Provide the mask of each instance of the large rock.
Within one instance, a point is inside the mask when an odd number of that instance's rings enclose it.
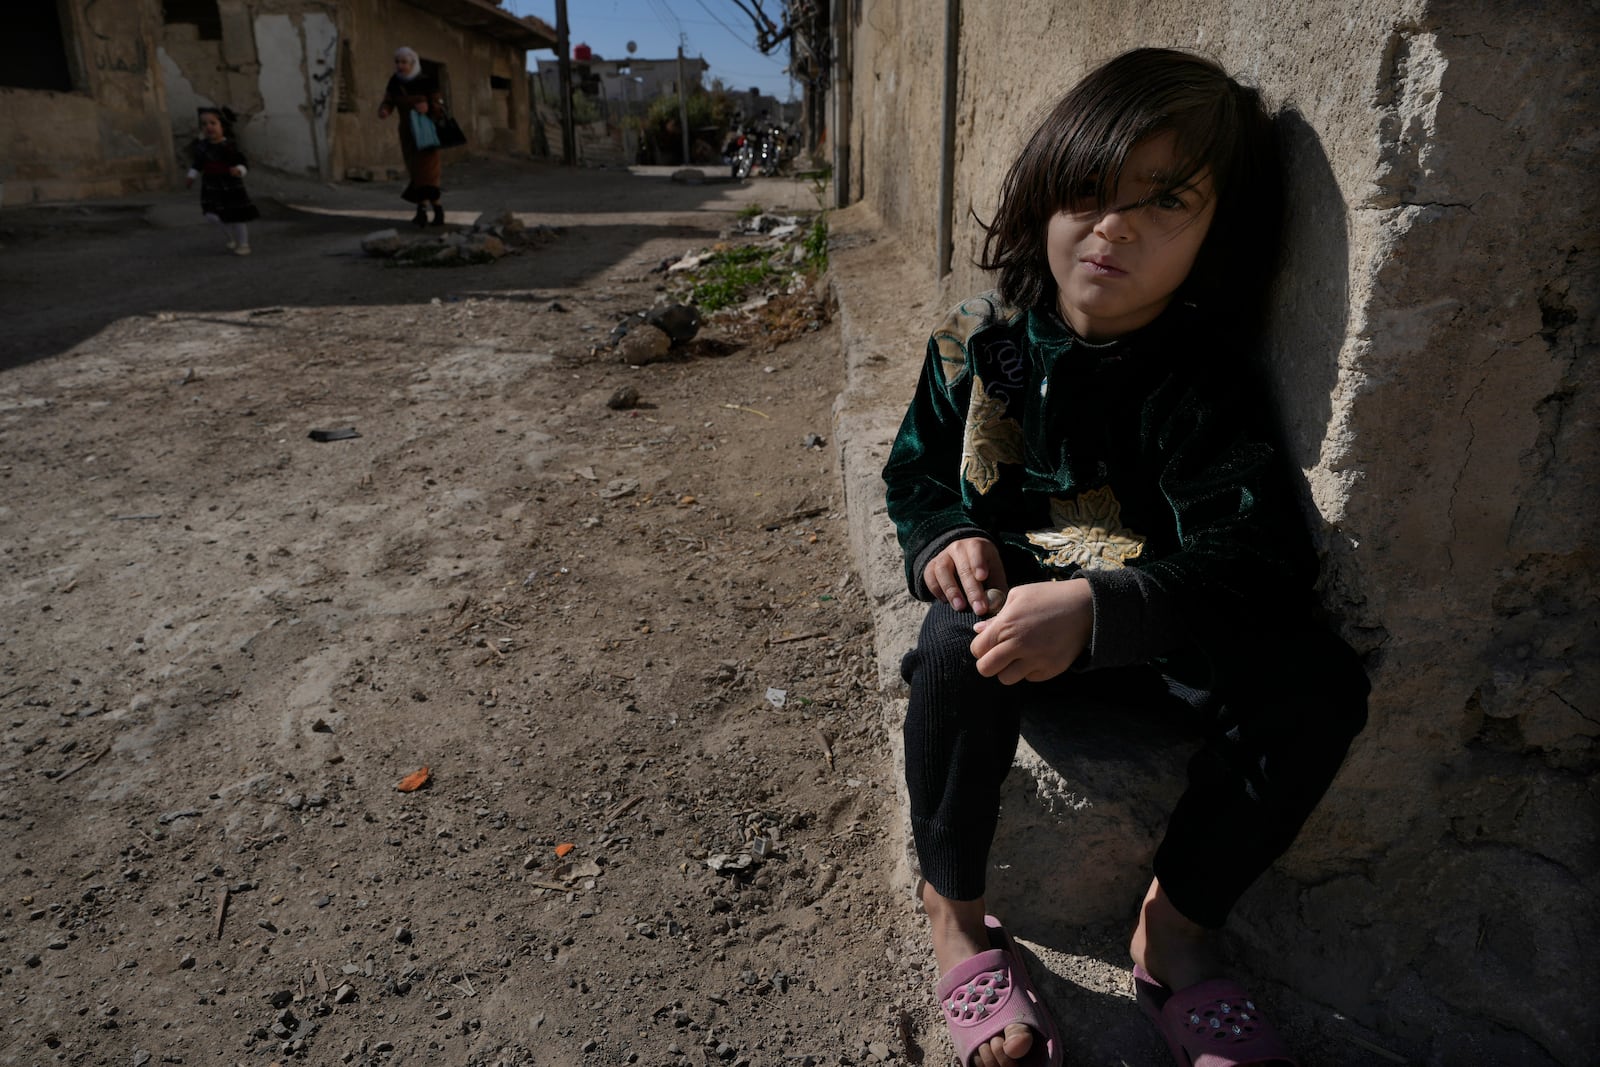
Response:
[[[524,225],[511,209],[503,209],[498,211],[487,211],[480,214],[471,225],[471,230],[492,233],[503,238],[516,235],[524,229]]]
[[[646,315],[646,322],[658,328],[667,334],[673,343],[682,344],[692,340],[698,332],[700,324],[699,310],[690,305],[674,303],[651,309]]]
[[[658,327],[645,323],[631,327],[618,342],[616,348],[622,361],[632,366],[640,366],[660,361],[668,355],[671,347],[671,338]]]
[[[371,256],[387,258],[393,256],[406,247],[408,243],[395,228],[372,232],[362,239],[361,246],[364,253]]]

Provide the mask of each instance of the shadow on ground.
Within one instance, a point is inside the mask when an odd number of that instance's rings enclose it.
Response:
[[[329,184],[259,171],[247,180],[263,217],[251,225],[252,255],[238,258],[222,247],[221,233],[200,217],[196,191],[173,190],[113,201],[9,208],[0,217],[0,292],[4,293],[7,328],[0,340],[0,370],[65,352],[120,319],[166,312],[228,312],[274,305],[299,307],[405,305],[462,295],[528,297],[541,289],[580,287],[627,262],[648,242],[662,237],[682,240],[685,250],[715,241],[729,209],[755,203],[772,210],[803,210],[818,200],[806,183],[790,180],[674,182],[665,168],[639,168],[639,172],[572,170],[537,162],[468,161],[446,172],[446,204],[451,228],[468,225],[483,212],[515,211],[528,225],[543,224],[559,230],[540,244],[493,263],[449,268],[395,268],[360,253],[362,236],[391,226],[414,233],[399,182]],[[641,275],[657,263],[640,259]]]

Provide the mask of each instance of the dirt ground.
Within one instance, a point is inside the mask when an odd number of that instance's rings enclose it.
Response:
[[[229,255],[180,190],[118,203],[0,212],[0,279],[7,329],[0,341],[1,710],[0,1064],[856,1064],[946,1055],[929,992],[933,965],[908,899],[885,876],[895,792],[874,685],[869,614],[849,565],[829,422],[842,371],[835,329],[816,308],[796,339],[778,345],[749,323],[728,342],[635,370],[595,347],[619,318],[662,297],[659,262],[715,241],[741,205],[815,210],[806,181],[682,186],[664,178],[496,162],[451,167],[446,177],[452,224],[501,208],[562,229],[551,241],[488,265],[400,270],[359,254],[360,235],[409,217],[394,185],[326,185],[251,174],[262,210],[249,259]],[[641,405],[613,411],[607,398],[631,384]],[[347,427],[361,436],[318,443],[309,431]],[[432,780],[412,793],[396,786],[424,766]]]

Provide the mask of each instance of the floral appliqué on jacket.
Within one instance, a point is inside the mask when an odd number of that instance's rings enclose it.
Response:
[[[1016,464],[1022,462],[1022,426],[1014,419],[1004,417],[1007,405],[1005,398],[990,396],[981,379],[974,376],[967,417],[961,464],[961,475],[981,494],[987,494],[1000,479],[999,464]]]
[[[1040,561],[1047,566],[1066,567],[1076,565],[1086,570],[1117,570],[1142,553],[1145,539],[1121,525],[1120,504],[1108,485],[1079,495],[1074,501],[1051,498],[1050,519],[1055,529],[1028,532],[1027,537],[1032,544],[1052,552]]]

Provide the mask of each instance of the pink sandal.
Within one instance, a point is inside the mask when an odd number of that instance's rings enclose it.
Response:
[[[1175,992],[1157,981],[1138,964],[1133,969],[1136,999],[1163,1036],[1176,1062],[1183,1067],[1236,1067],[1275,1064],[1298,1067],[1284,1042],[1241,985],[1226,979],[1207,980]]]
[[[938,982],[937,993],[961,1065],[971,1067],[973,1054],[980,1045],[1003,1033],[1008,1024],[1023,1023],[1037,1034],[1032,1048],[1019,1062],[1026,1067],[1061,1067],[1062,1051],[1055,1025],[1031,982],[1018,947],[996,918],[984,917],[991,943],[997,947],[979,953],[955,966]]]

